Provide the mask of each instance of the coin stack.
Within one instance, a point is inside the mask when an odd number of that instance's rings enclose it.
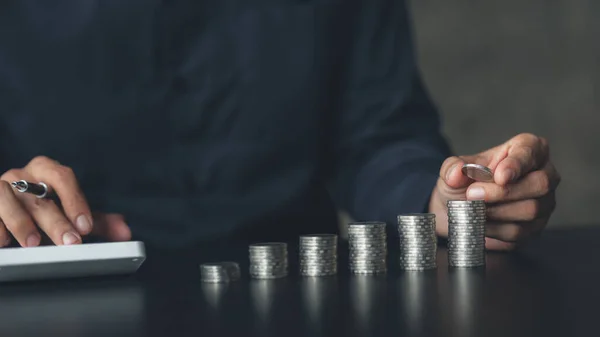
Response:
[[[270,242],[268,243],[259,243],[250,245],[249,250],[249,263],[250,261],[249,272],[251,277],[257,279],[272,279],[286,277],[288,274],[288,259],[287,244],[278,242]]]
[[[202,282],[209,283],[226,283],[232,281],[236,281],[240,279],[241,274],[239,264],[235,262],[231,262],[227,261],[227,262],[206,263],[200,265],[201,278]]]
[[[398,216],[398,228],[400,248],[400,255],[399,260],[400,268],[404,270],[422,270],[433,269],[437,267],[436,258],[437,249],[436,222],[435,214],[429,213],[423,214],[407,214]]]
[[[329,276],[337,274],[337,235],[333,234],[315,234],[300,236],[299,242],[300,274],[302,276]]]
[[[353,222],[348,224],[349,261],[349,268],[352,274],[378,274],[387,272],[387,262],[386,222]]]
[[[476,267],[485,265],[485,238],[486,206],[483,200],[468,201],[466,200],[451,200],[447,202],[448,212],[448,261],[450,266],[457,267]]]

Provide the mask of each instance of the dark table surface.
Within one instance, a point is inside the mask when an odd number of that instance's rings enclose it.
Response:
[[[505,337],[528,336],[597,336],[600,276],[598,242],[600,238],[600,229],[574,229],[556,231],[549,230],[540,238],[521,251],[509,254],[488,253],[487,267],[479,269],[448,269],[446,250],[442,245],[438,252],[438,269],[426,272],[400,272],[390,256],[390,272],[384,276],[350,276],[344,267],[344,256],[340,257],[340,271],[338,277],[322,278],[299,278],[293,268],[288,278],[269,281],[249,280],[247,274],[238,282],[227,285],[208,285],[199,283],[198,262],[235,259],[247,268],[247,247],[218,245],[191,252],[165,252],[149,250],[147,261],[135,276],[21,283],[0,285],[0,337],[34,336],[111,336],[411,336],[500,336]]]

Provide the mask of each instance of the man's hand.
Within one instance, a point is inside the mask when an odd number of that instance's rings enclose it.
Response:
[[[487,205],[486,248],[493,250],[511,250],[519,243],[536,235],[544,229],[555,206],[555,191],[561,179],[553,164],[550,162],[548,142],[544,139],[531,134],[520,134],[503,144],[476,155],[460,157],[450,157],[444,163],[440,171],[440,177],[430,200],[430,212],[436,213],[438,235],[446,237],[448,232],[446,201],[453,199],[485,200]],[[464,163],[475,163],[489,167],[494,174],[494,183],[475,182],[462,173],[461,168]]]
[[[114,214],[92,214],[75,176],[71,169],[47,157],[36,157],[23,168],[9,170],[0,177],[0,247],[5,247],[11,243],[11,233],[21,246],[28,247],[39,246],[41,239],[40,230],[47,234],[54,244],[59,245],[77,244],[82,242],[82,236],[93,234],[101,236],[110,241],[125,241],[131,239],[131,233],[122,216]],[[14,191],[9,183],[20,180],[25,180],[33,182],[45,182],[59,198],[62,205],[62,209],[52,200],[48,198],[40,199],[33,195]]]

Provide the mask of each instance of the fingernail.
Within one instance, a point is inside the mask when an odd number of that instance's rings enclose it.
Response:
[[[36,234],[32,234],[27,238],[26,243],[27,247],[34,247],[39,245],[41,238],[39,235],[40,234],[34,233]]]
[[[79,242],[79,236],[71,232],[66,232],[68,233],[63,234],[63,244],[66,245],[71,245],[76,243]]]
[[[475,187],[470,189],[467,191],[467,197],[472,200],[484,200],[485,198],[485,191],[483,188],[479,187]]]
[[[446,178],[446,181],[448,181],[456,168],[458,166],[456,163],[455,165],[451,167],[448,171]]]
[[[83,215],[81,215],[77,218],[76,222],[76,226],[80,233],[88,233],[92,230],[92,225],[90,221],[87,216]]]

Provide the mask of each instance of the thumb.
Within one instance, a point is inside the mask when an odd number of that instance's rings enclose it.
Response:
[[[468,158],[463,158],[455,156],[446,159],[442,165],[440,172],[440,177],[450,189],[466,189],[469,185],[471,183],[471,179],[462,173],[462,166],[467,162],[469,162]]]
[[[93,234],[112,242],[117,241],[127,241],[131,240],[132,235],[129,227],[126,223],[123,215],[114,213],[94,213],[93,215],[94,221]]]

